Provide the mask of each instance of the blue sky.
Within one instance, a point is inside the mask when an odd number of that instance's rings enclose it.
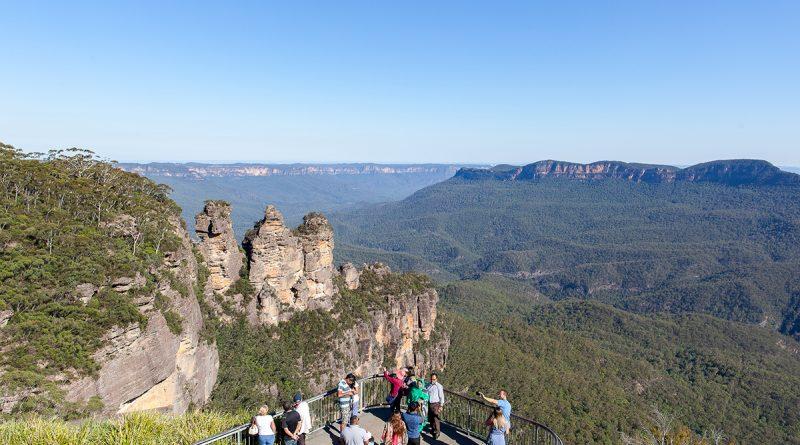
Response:
[[[238,160],[288,162],[438,162],[525,163],[547,158],[580,161],[607,159],[682,164],[725,158],[763,158],[780,165],[800,165],[800,2],[675,1],[595,2],[319,2],[185,3],[143,2],[5,2],[0,8],[0,140],[30,151],[79,145],[118,160]]]

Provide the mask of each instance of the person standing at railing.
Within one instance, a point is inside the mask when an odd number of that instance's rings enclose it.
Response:
[[[445,402],[443,386],[440,384],[437,373],[431,373],[430,378],[430,382],[427,386],[426,390],[429,399],[428,416],[428,422],[431,426],[432,435],[434,439],[438,438],[441,432],[441,412]]]
[[[351,388],[354,392],[351,398],[351,417],[360,415],[360,388],[358,382],[354,382],[351,386]]]
[[[344,430],[344,428],[349,422],[352,412],[351,401],[352,403],[352,397],[355,393],[354,387],[356,380],[355,374],[349,373],[344,379],[340,381],[337,387],[337,395],[340,414],[339,429],[340,433],[340,437]]]
[[[302,394],[298,391],[294,396],[294,401],[295,411],[300,415],[301,421],[301,426],[299,434],[298,445],[305,445],[305,439],[311,428],[311,423],[310,408],[307,402],[302,399]]]
[[[390,383],[390,390],[389,394],[386,398],[386,402],[390,405],[390,409],[392,413],[400,411],[400,394],[403,384],[403,380],[394,372],[390,374],[387,370],[384,370],[383,377]]]
[[[406,426],[408,441],[408,445],[420,445],[421,434],[423,419],[419,412],[419,404],[415,402],[408,403],[408,408],[406,413],[402,413],[402,418]]]
[[[511,425],[511,414],[512,408],[510,402],[507,401],[508,393],[503,388],[499,392],[498,399],[493,399],[485,396],[482,392],[476,393],[481,397],[487,402],[497,407],[501,410],[506,421],[507,427],[510,431]]]
[[[486,424],[489,428],[488,445],[506,445],[506,436],[509,431],[509,426],[504,413],[500,407],[496,407],[493,412],[486,421]]]
[[[257,428],[258,440],[258,445],[273,445],[275,441],[275,434],[276,428],[274,418],[268,414],[269,407],[266,404],[260,407],[257,415],[252,418],[251,423],[251,427],[254,426]]]
[[[281,425],[284,435],[284,445],[297,445],[300,438],[299,434],[303,423],[300,415],[294,408],[293,403],[288,401],[283,404],[284,412],[282,419]]]

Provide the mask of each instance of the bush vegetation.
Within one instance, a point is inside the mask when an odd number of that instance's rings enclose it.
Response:
[[[52,382],[58,378],[76,378],[95,373],[99,368],[91,355],[101,346],[104,333],[112,327],[138,323],[144,327],[146,320],[134,303],[137,293],[153,292],[156,278],[150,271],[161,264],[164,253],[180,245],[168,218],[177,216],[180,210],[167,196],[167,189],[139,176],[121,171],[110,163],[99,160],[90,152],[76,149],[53,151],[46,154],[24,154],[11,146],[0,144],[0,294],[0,307],[14,312],[6,326],[0,329],[0,343],[4,345],[0,358],[0,391],[11,390],[28,395],[15,409],[51,412],[64,398]],[[125,293],[116,292],[111,284],[118,278],[138,275],[145,277],[145,287]],[[180,330],[180,320],[162,304],[171,329]],[[94,289],[94,294],[83,300],[77,287],[82,284]]]
[[[329,215],[337,235],[337,260],[359,261],[368,255],[404,270],[411,268],[428,273],[441,281],[490,275],[521,278],[549,299],[581,298],[600,301],[635,312],[701,312],[732,320],[756,323],[764,321],[788,334],[798,333],[800,250],[800,186],[730,186],[706,183],[645,184],[618,180],[581,181],[568,179],[543,179],[531,182],[473,181],[455,178],[419,191],[403,201]]]
[[[704,315],[636,315],[599,303],[574,300],[529,307],[525,313],[508,313],[499,318],[493,310],[480,308],[464,315],[452,314],[458,302],[450,299],[445,291],[443,298],[453,323],[448,365],[441,379],[452,389],[471,393],[478,388],[490,392],[506,387],[517,412],[546,423],[557,431],[567,443],[618,443],[620,432],[630,433],[640,427],[653,404],[670,409],[678,421],[697,433],[719,427],[742,443],[800,443],[800,412],[792,408],[800,405],[800,361],[797,356],[800,345],[790,339],[754,326],[722,320]],[[491,309],[491,300],[484,305]]]
[[[246,423],[253,414],[241,412],[232,414],[213,411],[194,411],[178,416],[149,412],[128,414],[117,418],[105,420],[87,419],[80,422],[69,422],[56,418],[29,416],[0,423],[0,444],[9,445],[48,444],[71,445],[183,445],[194,442],[240,424]]]

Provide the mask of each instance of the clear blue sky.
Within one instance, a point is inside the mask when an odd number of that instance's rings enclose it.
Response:
[[[800,165],[800,1],[638,1],[598,2],[346,2],[216,3],[132,2],[5,2],[0,8],[0,140],[30,151],[79,145],[118,160],[194,160],[438,162],[523,163],[546,158],[580,161],[606,159],[683,164],[722,158],[763,158],[780,165]]]

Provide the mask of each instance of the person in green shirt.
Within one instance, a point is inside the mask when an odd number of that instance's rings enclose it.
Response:
[[[413,381],[409,386],[409,394],[407,400],[409,404],[416,403],[420,406],[420,414],[423,418],[423,422],[420,427],[420,432],[424,429],[427,424],[427,413],[429,396],[425,390],[425,384],[424,379],[420,378]]]

